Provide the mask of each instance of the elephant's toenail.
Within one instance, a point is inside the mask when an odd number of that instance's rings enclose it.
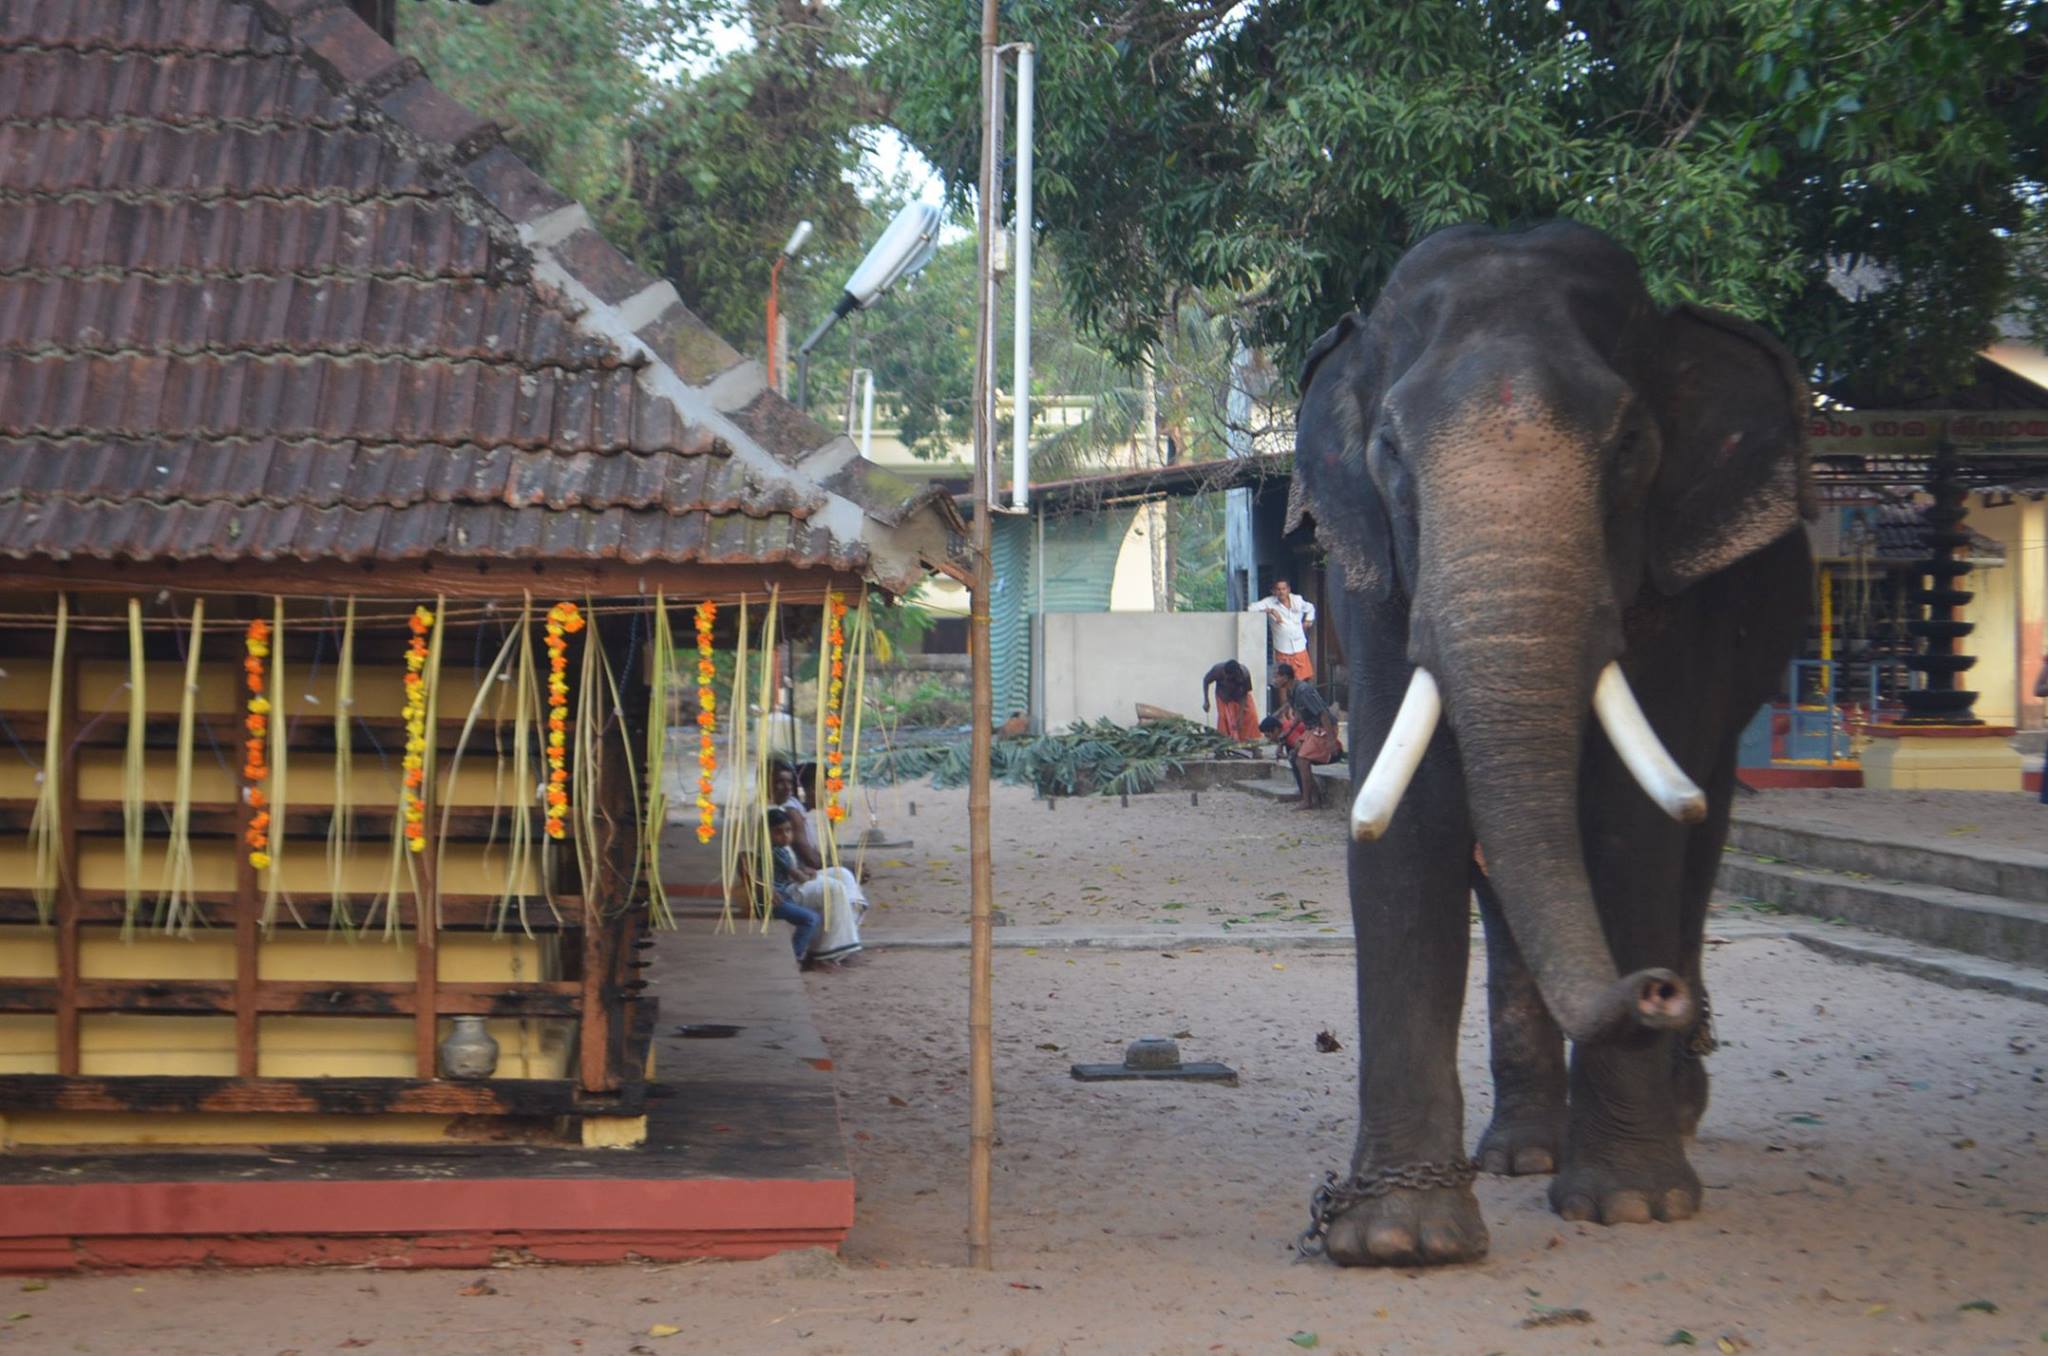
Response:
[[[1689,1219],[1696,1213],[1697,1206],[1690,1192],[1682,1188],[1674,1188],[1664,1193],[1660,1200],[1658,1218],[1667,1221],[1677,1221]]]
[[[1570,1196],[1565,1199],[1559,1209],[1560,1216],[1568,1221],[1585,1222],[1593,1220],[1595,1216],[1593,1202],[1588,1198],[1581,1196]]]
[[[1407,1228],[1391,1225],[1383,1225],[1374,1228],[1368,1233],[1367,1242],[1368,1251],[1373,1257],[1388,1261],[1399,1261],[1411,1258],[1417,1254],[1415,1234]]]
[[[1517,1175],[1532,1175],[1549,1174],[1555,1172],[1555,1159],[1549,1150],[1537,1148],[1520,1150],[1514,1158],[1514,1170]]]
[[[1615,1193],[1606,1200],[1603,1215],[1606,1222],[1610,1224],[1651,1222],[1653,1216],[1649,1200],[1640,1192],[1626,1191]]]

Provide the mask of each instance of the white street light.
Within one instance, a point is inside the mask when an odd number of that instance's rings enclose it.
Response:
[[[832,311],[802,343],[798,353],[798,399],[800,408],[808,408],[808,362],[811,351],[836,322],[854,311],[867,309],[899,282],[923,268],[936,253],[943,216],[938,207],[916,201],[903,207],[853,273]]]

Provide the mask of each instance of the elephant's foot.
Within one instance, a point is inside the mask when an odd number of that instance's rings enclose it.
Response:
[[[1411,1266],[1440,1265],[1477,1260],[1485,1256],[1490,1240],[1470,1185],[1396,1190],[1349,1206],[1329,1223],[1324,1249],[1332,1260],[1347,1266]]]
[[[1564,1106],[1514,1105],[1500,1104],[1479,1143],[1477,1157],[1484,1172],[1497,1175],[1539,1175],[1555,1173],[1565,1141],[1567,1115]]]
[[[1615,1224],[1686,1220],[1697,1214],[1701,1201],[1701,1184],[1675,1138],[1667,1143],[1633,1143],[1576,1150],[1552,1180],[1548,1196],[1553,1209],[1568,1220]]]

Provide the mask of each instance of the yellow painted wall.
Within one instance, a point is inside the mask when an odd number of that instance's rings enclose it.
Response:
[[[440,878],[444,893],[497,896],[507,885],[507,850],[502,842],[494,847],[472,843],[449,843],[440,855]],[[284,890],[324,898],[330,888],[324,841],[291,838],[279,854]],[[115,891],[125,888],[126,870],[121,839],[110,836],[80,836],[80,884],[87,890]],[[191,843],[195,888],[202,893],[229,893],[236,888],[237,845],[228,839],[194,839]],[[349,894],[382,896],[390,882],[392,855],[387,841],[359,842],[344,864],[342,886]],[[0,882],[25,882],[32,878],[33,857],[25,835],[0,839]],[[152,898],[163,876],[164,840],[145,842],[141,880]],[[541,889],[536,860],[526,879],[525,894],[538,898]],[[401,897],[410,900],[410,886],[404,885]],[[401,865],[401,881],[409,879]]]
[[[2006,545],[2006,564],[1998,567],[1976,569],[1964,585],[1976,594],[1964,612],[1965,619],[1975,624],[1976,630],[1961,642],[1967,652],[1976,655],[1979,663],[1958,681],[1980,693],[1975,708],[1977,716],[1989,724],[2017,724],[2020,661],[2019,644],[2020,612],[2019,563],[2023,538],[2023,505],[2016,503],[1996,508],[1982,508],[1980,496],[1972,495],[1967,526]]]
[[[39,1114],[0,1115],[0,1146],[67,1143],[413,1142],[441,1138],[452,1121],[447,1116],[260,1116]],[[416,1073],[414,1024],[410,1018],[269,1016],[258,1021],[258,1073],[267,1077],[411,1077]],[[232,1075],[236,1072],[232,1016],[88,1013],[80,1015],[80,1071],[87,1075]],[[285,926],[259,943],[258,974],[268,981],[407,982],[415,977],[416,953],[409,933],[355,941]],[[114,927],[81,928],[80,973],[87,979],[233,979],[234,936],[219,925],[182,939],[147,933],[125,942]],[[239,798],[240,641],[236,635],[209,632],[197,699],[198,711],[213,716],[229,767],[204,748],[194,764],[194,803],[226,806]],[[559,978],[558,939],[445,932],[438,940],[437,974],[448,982],[517,982]],[[574,1024],[560,1020],[493,1020],[488,1025],[500,1048],[497,1078],[553,1078],[567,1075]],[[436,803],[489,808],[527,790],[505,782],[487,720],[505,714],[492,699],[454,779],[444,757]],[[0,1073],[57,1073],[55,1017],[0,1013]],[[449,844],[440,857],[441,886],[447,893],[496,896],[507,888],[507,852],[497,845]],[[336,674],[330,665],[288,665],[272,675],[271,698],[280,717],[332,720]],[[47,928],[0,926],[0,979],[53,979],[58,972],[54,934]],[[80,664],[79,710],[86,721],[103,712],[115,731],[129,710],[125,662],[89,660]],[[331,887],[323,839],[290,839],[275,851],[285,892],[324,899]],[[48,700],[49,661],[19,658],[0,665],[0,711],[41,716]],[[401,713],[403,669],[394,651],[391,664],[357,664],[355,712],[369,719],[395,719]],[[334,762],[330,755],[300,754],[288,763],[287,806],[323,810],[334,803]],[[127,882],[119,837],[86,836],[80,840],[80,885],[89,890],[120,890]],[[392,857],[387,839],[360,843],[343,867],[343,889],[360,896],[380,896],[389,888]],[[388,806],[398,798],[396,745],[388,762],[359,752],[353,761],[349,797],[358,806]],[[235,890],[239,844],[219,837],[192,841],[195,885],[203,893]],[[122,800],[122,757],[118,749],[93,748],[80,753],[79,794],[87,803]],[[145,709],[159,721],[177,716],[184,682],[181,663],[150,663],[145,671]],[[443,674],[437,701],[444,720],[466,717],[477,694],[477,675],[452,668]],[[0,888],[31,878],[29,847],[20,836],[0,841]],[[175,796],[175,757],[167,748],[149,755],[149,796],[162,807]],[[30,799],[36,794],[35,771],[17,760],[0,766],[0,799]],[[152,899],[161,881],[165,845],[159,837],[145,845],[142,880]],[[531,899],[540,897],[538,862],[515,886]]]
[[[37,1114],[0,1116],[0,1142],[24,1145],[67,1143],[413,1142],[440,1137],[450,1121],[445,1117],[133,1116]],[[416,1072],[413,1022],[408,1018],[269,1016],[258,1023],[258,1074],[267,1077],[412,1077]],[[80,1018],[81,1073],[88,1075],[232,1075],[236,1072],[232,1016],[88,1013]],[[259,976],[275,980],[407,981],[415,974],[415,950],[409,934],[351,942],[325,934],[282,929],[259,944]],[[124,943],[114,927],[81,928],[80,971],[87,978],[233,979],[234,937],[216,929],[185,939],[146,934]],[[555,938],[444,932],[437,953],[437,975],[448,982],[517,982],[559,977]],[[501,1048],[496,1078],[566,1077],[574,1025],[566,1020],[493,1019],[487,1026]],[[0,1014],[0,1073],[56,1074],[56,1018],[37,1014]],[[58,968],[51,929],[0,925],[0,979],[50,979]]]

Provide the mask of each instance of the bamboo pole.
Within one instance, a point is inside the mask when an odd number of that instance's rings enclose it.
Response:
[[[999,147],[993,143],[999,88],[997,0],[982,0],[982,140],[978,200],[980,305],[975,376],[973,582],[970,594],[971,715],[972,723],[969,798],[971,890],[969,1222],[969,1266],[992,1270],[990,1199],[994,1113],[992,1045],[992,938],[993,882],[990,831],[992,704],[990,638],[992,505],[990,492],[994,430],[988,406],[996,356],[989,341],[993,311],[992,249],[998,218],[994,205]]]

